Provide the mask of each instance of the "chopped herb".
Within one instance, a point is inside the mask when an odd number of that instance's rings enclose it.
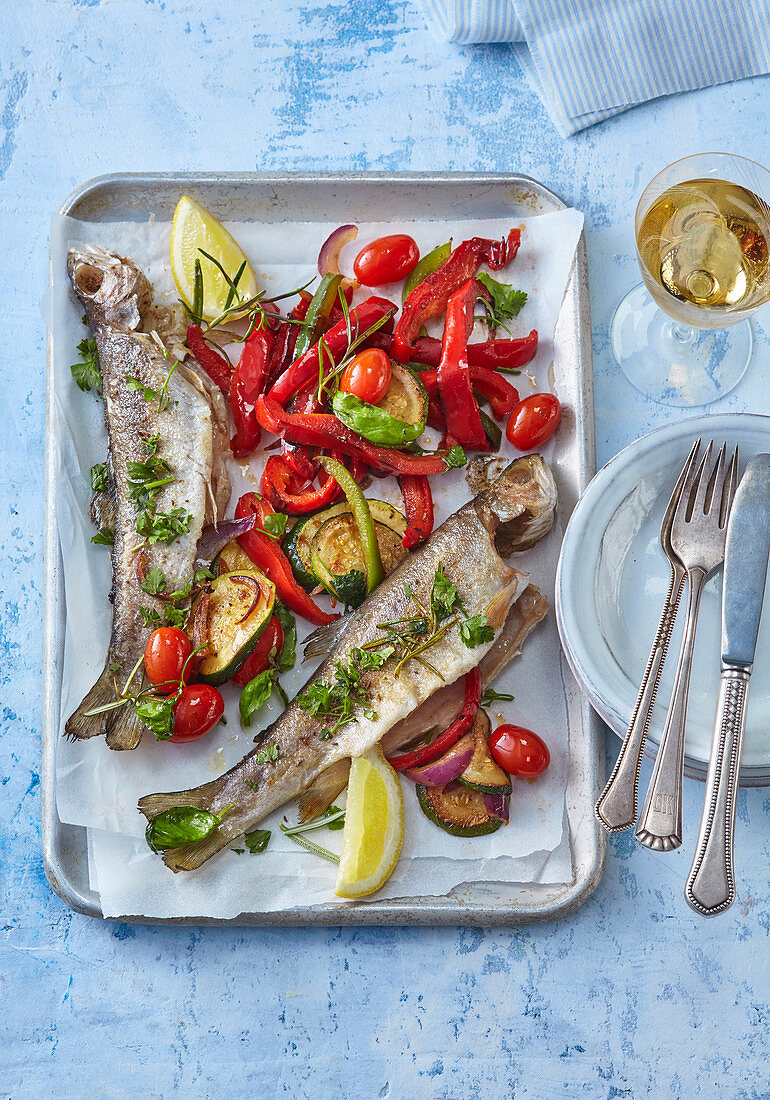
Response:
[[[271,836],[271,831],[264,829],[258,829],[244,835],[244,840],[251,854],[261,854],[267,849]]]
[[[288,515],[281,513],[275,512],[266,515],[264,519],[264,531],[276,539],[282,538],[285,533],[288,519]]]
[[[110,662],[109,666],[110,671],[115,672],[120,671],[120,664],[116,662]]]
[[[336,831],[344,828],[344,815],[345,811],[335,805],[331,805],[327,810],[325,815],[324,822],[331,830]]]
[[[445,575],[440,566],[435,572],[431,596],[431,606],[439,623],[449,617],[456,605],[462,606],[456,587]]]
[[[276,763],[279,759],[280,753],[278,746],[273,743],[267,745],[264,749],[259,751],[256,756],[256,763],[260,765]]]
[[[208,568],[204,568],[195,571],[194,576],[193,583],[195,586],[202,585],[207,580],[216,578],[214,572]]]
[[[241,725],[245,728],[250,727],[252,717],[265,705],[271,696],[274,689],[277,685],[277,673],[275,669],[269,668],[260,673],[245,685],[241,692],[239,703]]]
[[[114,533],[106,528],[105,530],[101,530],[91,538],[91,542],[95,544],[113,546],[114,544]]]
[[[459,445],[455,445],[448,451],[444,457],[444,461],[447,469],[463,467],[466,463],[466,456],[463,448]]]
[[[109,477],[107,463],[97,463],[91,467],[91,487],[94,492],[106,491]]]
[[[152,513],[146,509],[137,516],[137,532],[144,537],[151,543],[159,542],[169,545],[180,535],[188,532],[193,517],[182,508],[177,508],[168,513]]]
[[[160,441],[160,434],[153,434],[145,440],[143,440],[143,445],[146,452],[151,455],[155,455]]]
[[[142,626],[153,626],[160,625],[162,621],[161,617],[157,610],[143,606],[139,608],[139,612],[142,618]]]
[[[76,346],[82,360],[70,366],[73,379],[82,391],[87,392],[93,389],[97,393],[101,393],[102,387],[102,377],[99,362],[99,358],[95,339],[84,339]]]
[[[155,595],[162,592],[166,589],[167,583],[165,576],[160,568],[153,566],[146,573],[141,583],[142,589],[149,594]]]
[[[170,604],[164,605],[163,617],[164,621],[167,625],[181,628],[183,627],[188,613],[184,609],[179,609]]]
[[[151,456],[144,462],[129,461],[126,466],[128,478],[128,494],[133,503],[137,512],[150,508],[154,511],[154,499],[163,487],[176,481],[172,469],[166,461],[156,456]]]
[[[489,292],[491,296],[491,303],[485,300],[484,304],[487,311],[487,320],[490,328],[495,329],[499,326],[506,327],[504,322],[517,316],[527,300],[527,293],[520,290],[516,290],[511,286],[497,281],[487,274],[483,273],[477,276],[478,280]]]
[[[174,696],[165,697],[147,696],[136,702],[136,713],[145,726],[153,732],[157,740],[167,740],[172,737],[174,726],[174,714],[173,707],[175,700]]]
[[[490,687],[485,689],[480,701],[480,706],[484,707],[488,706],[497,701],[514,701],[515,696],[508,693],[500,693]]]
[[[143,384],[139,379],[134,376],[126,376],[126,388],[140,392],[148,403],[152,402],[158,395],[158,391],[150,387]]]
[[[463,621],[460,625],[460,638],[469,649],[490,641],[494,640],[494,631],[485,615],[478,614]]]

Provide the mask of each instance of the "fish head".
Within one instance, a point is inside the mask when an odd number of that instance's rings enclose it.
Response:
[[[473,503],[480,520],[494,537],[496,549],[504,556],[530,548],[549,532],[553,524],[557,502],[557,491],[552,473],[539,454],[531,454],[514,460],[498,476],[494,476],[494,460],[474,462],[469,473],[469,480],[477,495]]]
[[[150,306],[152,299],[152,287],[138,266],[131,261],[97,247],[89,246],[83,249],[74,248],[69,251],[67,264],[69,277],[76,293],[83,305],[90,323],[94,328],[105,325],[122,332],[133,332],[140,328],[143,315]]]

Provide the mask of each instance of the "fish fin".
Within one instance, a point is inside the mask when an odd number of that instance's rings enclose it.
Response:
[[[163,854],[163,861],[174,872],[194,870],[233,841],[233,837],[222,833],[219,829],[215,829],[208,837],[193,844],[178,848],[166,850]]]
[[[128,705],[112,712],[108,712],[106,727],[106,742],[109,748],[115,750],[131,750],[136,748],[141,740],[145,727],[137,715],[133,706]]]
[[[320,657],[325,658],[329,655],[342,634],[349,626],[351,619],[351,613],[349,612],[331,623],[320,626],[305,639],[303,662]]]
[[[351,762],[350,758],[343,758],[324,770],[304,792],[299,796],[298,805],[300,822],[304,823],[321,816],[331,806],[335,799],[348,785]]]
[[[520,598],[528,583],[528,575],[517,571],[513,570],[509,579],[500,593],[488,605],[485,613],[489,623],[495,631],[499,630],[505,622],[512,606]]]
[[[221,777],[194,788],[175,792],[155,793],[144,796],[138,800],[138,808],[149,820],[173,806],[194,806],[201,809],[211,810],[215,799],[222,787]]]
[[[113,715],[114,711],[105,711],[92,715],[86,715],[87,711],[96,709],[114,701],[116,697],[114,675],[110,669],[108,661],[96,682],[73,713],[66,722],[64,734],[70,740],[80,740],[104,734],[109,718]]]

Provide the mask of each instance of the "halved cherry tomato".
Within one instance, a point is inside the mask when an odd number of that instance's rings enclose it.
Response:
[[[561,406],[557,396],[547,393],[537,393],[529,396],[520,402],[513,410],[507,423],[506,434],[508,439],[515,448],[524,451],[539,446],[551,437],[559,424],[561,413]]]
[[[489,738],[489,749],[494,760],[506,771],[521,778],[535,778],[546,770],[550,762],[550,753],[544,741],[534,732],[526,728],[508,724],[504,724],[498,727]]]
[[[275,656],[279,654],[283,646],[284,638],[284,632],[279,620],[273,615],[259,638],[255,647],[240,669],[232,678],[235,684],[242,687],[249,683],[253,678],[270,667],[270,655],[275,649]]]
[[[411,236],[403,234],[396,234],[379,238],[366,246],[360,251],[353,265],[354,273],[359,282],[368,287],[376,287],[397,281],[409,275],[419,260],[419,248]]]
[[[192,651],[192,644],[186,633],[177,627],[161,627],[152,632],[146,643],[144,655],[146,673],[151,683],[160,689],[162,693],[169,694],[178,687],[184,665]],[[192,661],[185,672],[185,682],[192,676]]]
[[[374,405],[383,399],[390,385],[391,379],[391,366],[389,357],[381,348],[369,348],[357,354],[343,371],[340,381],[340,389]]]
[[[185,685],[173,707],[174,715],[174,731],[170,739],[173,743],[184,743],[199,739],[212,729],[219,721],[224,712],[224,701],[222,695],[215,687],[205,684]]]

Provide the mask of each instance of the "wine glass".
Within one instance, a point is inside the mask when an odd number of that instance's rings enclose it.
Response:
[[[770,173],[759,164],[729,153],[704,153],[681,159],[658,173],[642,194],[635,215],[636,250],[643,282],[628,293],[618,307],[612,322],[612,350],[626,378],[641,392],[663,404],[683,407],[708,405],[732,391],[748,368],[753,342],[752,327],[748,317],[770,298]]]

